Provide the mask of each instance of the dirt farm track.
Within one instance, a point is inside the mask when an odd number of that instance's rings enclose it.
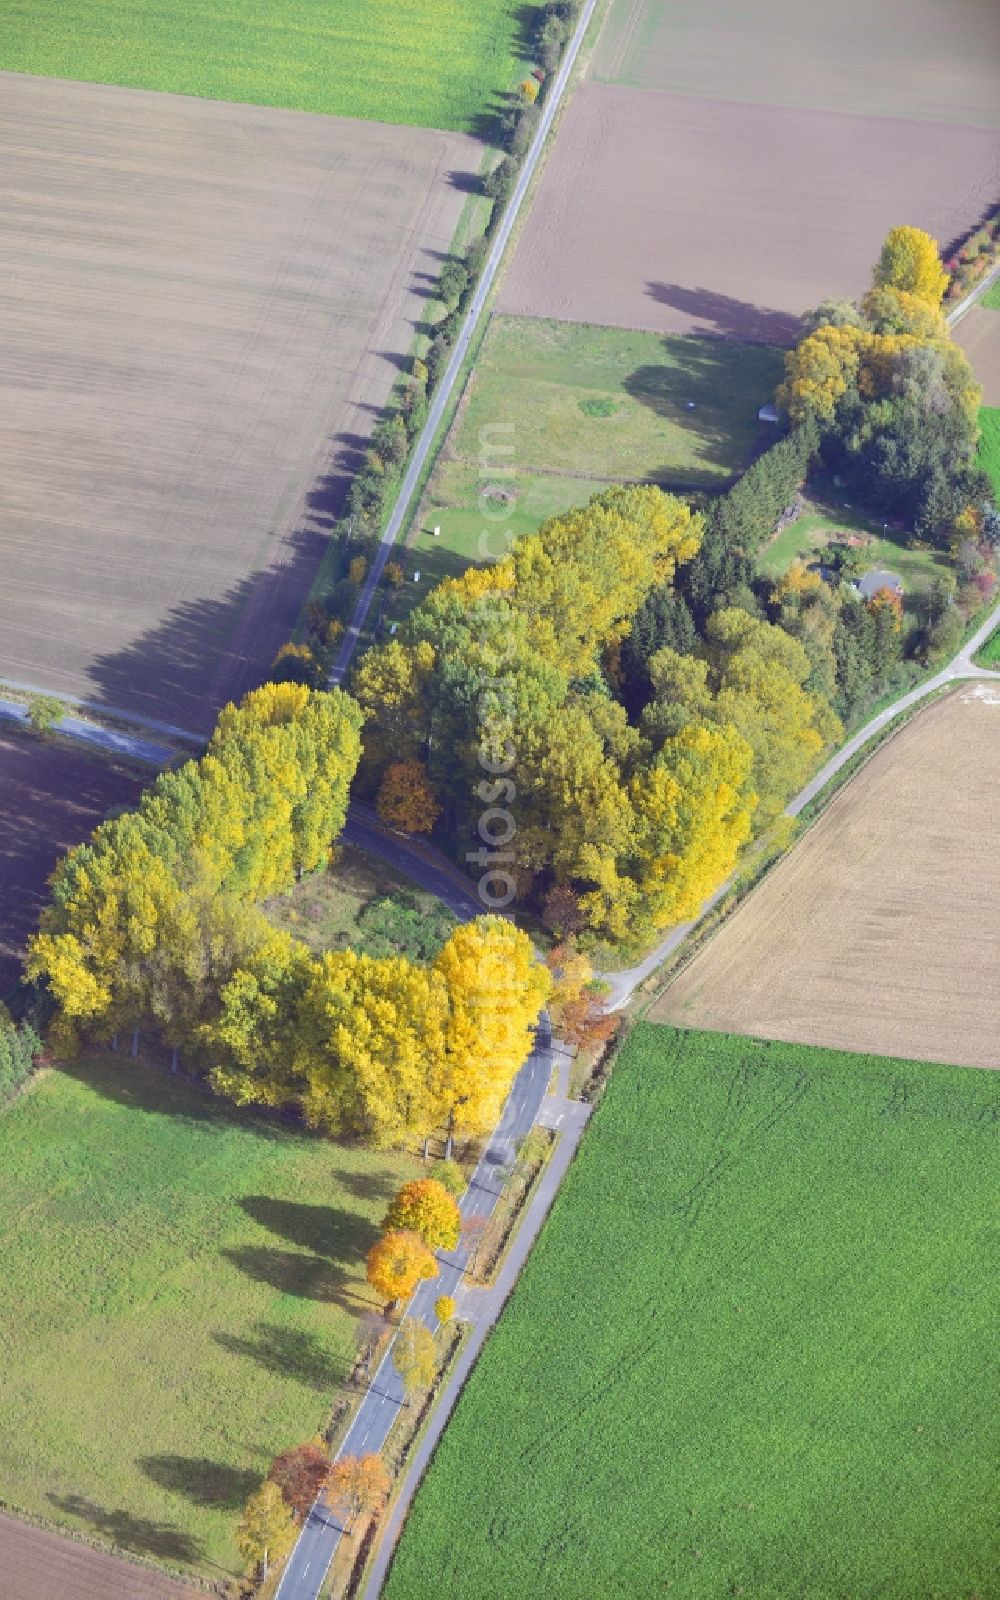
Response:
[[[1000,1067],[1000,1039],[996,1026],[1000,930],[1000,683],[967,684],[921,713],[882,749],[841,792],[816,824],[682,972],[653,1009],[652,1020],[881,1054],[983,1067]]]
[[[4,215],[5,271],[0,291],[0,573],[0,676],[104,700],[188,726],[208,727],[217,706],[261,678],[294,621],[322,554],[333,508],[424,313],[427,280],[449,246],[482,146],[463,135],[0,73],[0,203]]]
[[[196,1600],[201,1591],[195,1591],[150,1570],[97,1551],[64,1536],[28,1525],[0,1513],[0,1600]]]

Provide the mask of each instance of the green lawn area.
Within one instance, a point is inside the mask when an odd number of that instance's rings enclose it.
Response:
[[[979,465],[986,471],[992,481],[997,498],[1000,499],[1000,407],[981,407],[979,415],[981,438],[978,450]]]
[[[757,408],[772,397],[783,371],[783,351],[721,339],[676,338],[584,324],[495,316],[486,336],[451,445],[451,455],[478,468],[513,467],[516,475],[534,470],[601,481],[651,479],[666,486],[721,489],[744,464],[758,435]]]
[[[847,530],[872,534],[872,542],[863,550],[864,571],[876,568],[892,570],[902,578],[906,596],[929,589],[936,576],[951,569],[952,564],[946,553],[930,550],[911,550],[906,547],[904,534],[883,534],[883,523],[849,506],[835,510],[815,502],[807,502],[807,510],[761,549],[758,564],[762,572],[778,576],[798,557],[807,563],[820,558],[827,543]]]
[[[634,1030],[523,1275],[464,1392],[415,1501],[384,1593],[387,1600],[425,1600],[429,1581],[440,1600],[495,1593],[507,1600],[578,1600],[581,1595],[767,1600],[963,1600],[997,1594],[991,1484],[995,1462],[991,1331],[999,1308],[990,1251],[998,1172],[994,1131],[1000,1084],[996,1074],[639,1024]]]
[[[985,291],[980,300],[980,304],[989,309],[1000,310],[1000,280],[997,280]]]
[[[90,1055],[68,1070],[47,1072],[0,1119],[0,1214],[3,1218],[3,1296],[0,1310],[0,1500],[175,1565],[190,1565],[216,1579],[238,1561],[232,1537],[237,1511],[279,1449],[304,1440],[327,1423],[337,1385],[353,1359],[355,1317],[370,1306],[363,1263],[392,1190],[418,1170],[416,1161],[339,1144],[230,1109],[210,1095],[124,1058]]]
[[[498,91],[509,90],[521,44],[521,6],[513,0],[338,0],[234,0],[224,6],[197,0],[7,0],[0,37],[0,68],[26,73],[166,91],[208,98],[473,132]]]
[[[585,503],[593,495],[608,487],[608,480],[516,470],[512,477],[489,477],[473,464],[443,457],[431,478],[416,526],[409,541],[408,572],[421,571],[420,593],[426,592],[428,580],[434,584],[447,576],[457,575],[469,565],[486,563],[505,555],[513,539],[536,530],[548,518]],[[440,527],[440,536],[434,537],[434,526]]]
[[[269,919],[318,952],[350,946],[379,957],[402,954],[417,962],[433,958],[456,924],[457,918],[433,896],[366,851],[348,845],[338,847],[331,867],[306,877],[287,894],[264,903]]]
[[[1000,628],[987,638],[985,643],[976,654],[975,659],[978,664],[994,669],[1000,668]]]

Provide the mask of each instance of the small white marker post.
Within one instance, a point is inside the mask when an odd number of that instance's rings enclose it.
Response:
[[[436,538],[440,537],[441,530],[440,525],[435,525],[433,529],[433,536]]]
[[[416,569],[413,575],[413,579],[414,583],[418,583],[420,579],[420,570]]]

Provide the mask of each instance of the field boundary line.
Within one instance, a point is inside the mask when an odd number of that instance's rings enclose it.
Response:
[[[402,528],[449,401],[480,320],[521,207],[568,84],[582,43],[597,5],[597,0],[586,0],[575,29],[566,48],[550,92],[546,95],[539,126],[531,143],[447,365],[436,391],[394,502],[393,508],[328,680],[331,686],[340,685],[359,641],[385,567]]]

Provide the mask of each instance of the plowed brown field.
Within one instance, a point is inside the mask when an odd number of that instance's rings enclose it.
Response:
[[[219,705],[261,678],[293,622],[323,551],[333,509],[425,309],[426,274],[437,274],[465,199],[461,179],[478,166],[482,146],[462,135],[0,73],[0,180],[5,266],[0,292],[0,675],[205,728]]]
[[[198,1593],[157,1573],[97,1551],[78,1542],[29,1525],[0,1513],[0,1600],[195,1600]]]
[[[694,98],[591,83],[577,91],[567,111],[498,304],[503,312],[681,334],[709,333],[773,343],[792,342],[800,314],[829,295],[856,296],[866,288],[884,233],[901,221],[918,225],[945,242],[966,231],[995,200],[1000,174],[1000,140],[993,129]]]
[[[685,969],[652,1010],[653,1020],[867,1052],[984,1067],[1000,1067],[1000,1036],[996,1026],[1000,978],[1000,682],[969,685],[923,712],[886,745],[836,798],[818,822]]]

